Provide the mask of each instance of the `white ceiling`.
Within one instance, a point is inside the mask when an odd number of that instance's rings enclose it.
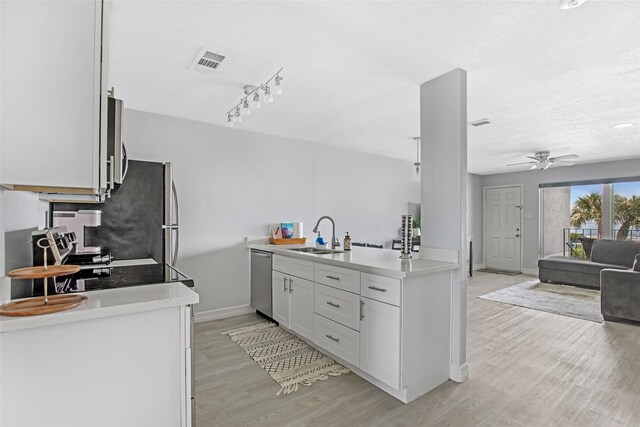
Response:
[[[559,10],[557,1],[465,1],[315,2],[116,1],[111,4],[109,81],[129,108],[223,125],[226,111],[240,99],[243,85],[260,83],[282,67],[284,94],[243,121],[237,128],[415,161],[415,146],[410,138],[419,135],[419,84],[459,66],[468,71],[468,120],[490,118],[492,125],[468,129],[469,172],[486,174],[516,170],[503,165],[526,160],[524,156],[540,150],[550,150],[553,156],[576,152],[581,163],[640,157],[640,1],[589,1],[575,10]],[[188,69],[202,47],[226,56],[220,68],[207,76]],[[632,128],[614,129],[613,125],[625,122],[637,123]]]

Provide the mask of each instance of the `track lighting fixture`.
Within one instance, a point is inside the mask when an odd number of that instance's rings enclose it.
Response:
[[[261,104],[259,94],[257,91],[254,93],[253,100],[253,101],[250,108],[257,109],[261,108]]]
[[[264,102],[265,104],[272,103],[274,100],[274,98],[272,94],[271,93],[270,88],[269,86],[265,86],[264,91],[265,95],[264,98]]]
[[[241,114],[244,115],[251,115],[251,113],[252,113],[248,103],[248,100],[245,98],[242,102],[243,106],[242,107]]]
[[[421,166],[420,157],[420,146],[421,138],[419,137],[415,137],[412,139],[416,141],[416,162],[414,163],[415,171],[415,175],[416,177],[420,177]]]
[[[244,92],[245,96],[240,99],[240,102],[233,107],[228,111],[225,126],[230,127],[234,127],[234,123],[238,123],[242,121],[241,115],[247,116],[252,114],[252,109],[257,109],[261,108],[261,102],[266,104],[274,102],[274,98],[273,94],[282,94],[282,88],[281,81],[284,79],[279,75],[283,68],[281,68],[265,82],[257,86],[250,85],[244,86]],[[259,92],[260,90],[264,91],[262,101]],[[274,80],[273,89],[268,85]],[[248,99],[252,99],[251,103]]]
[[[281,80],[283,80],[283,78],[278,75],[277,75],[275,79],[275,81],[273,89],[273,93],[278,95],[283,93],[283,90],[281,84]]]

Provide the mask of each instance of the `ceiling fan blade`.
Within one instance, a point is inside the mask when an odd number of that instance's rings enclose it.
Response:
[[[540,169],[543,171],[544,171],[548,169],[552,164],[552,162],[548,162],[543,168]]]
[[[524,156],[531,159],[537,161],[539,160],[537,157],[533,156]]]
[[[549,160],[554,161],[563,161],[566,159],[574,159],[580,157],[576,154],[567,154],[569,155],[564,155],[550,158]]]
[[[538,164],[536,163],[532,165],[528,170],[534,170],[538,168]]]
[[[522,162],[520,163],[508,164],[505,166],[515,166],[529,164],[534,164],[538,162]]]

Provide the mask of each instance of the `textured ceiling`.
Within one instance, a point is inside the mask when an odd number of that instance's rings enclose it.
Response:
[[[589,1],[575,10],[559,10],[557,1],[469,1],[381,2],[292,2],[116,1],[111,3],[109,81],[129,108],[223,125],[226,111],[240,99],[244,84],[257,84],[284,66],[283,94],[236,126],[241,129],[321,143],[413,161],[416,150],[411,138],[419,135],[419,84],[457,67],[468,70],[468,120],[489,118],[493,124],[478,128],[468,127],[469,172],[485,174],[517,170],[503,165],[522,161],[534,151],[551,150],[552,156],[576,152],[582,163],[640,156],[640,1]],[[203,46],[227,57],[218,69],[207,76],[188,69]],[[625,122],[637,123],[632,128],[614,129],[613,125]]]

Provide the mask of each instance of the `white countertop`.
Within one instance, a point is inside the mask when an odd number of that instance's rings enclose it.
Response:
[[[115,316],[185,305],[199,303],[199,296],[196,292],[179,282],[171,283],[137,286],[122,288],[92,291],[78,294],[87,296],[87,302],[82,306],[66,311],[55,313],[34,316],[18,317],[0,316],[0,333],[61,324],[85,320]]]
[[[417,253],[413,254],[414,258],[407,260],[400,260],[400,252],[396,250],[359,247],[352,247],[352,250],[341,253],[323,255],[291,251],[292,248],[314,247],[310,244],[304,245],[272,245],[267,243],[253,242],[247,241],[247,248],[256,249],[314,262],[357,270],[369,273],[401,278],[412,277],[443,271],[458,269],[458,264],[419,258]]]

